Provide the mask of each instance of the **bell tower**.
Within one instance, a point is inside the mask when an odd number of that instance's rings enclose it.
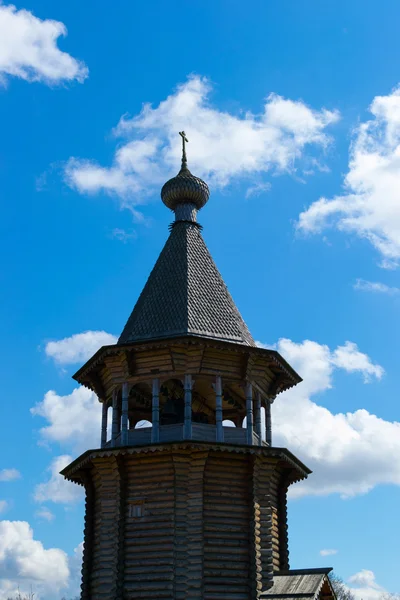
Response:
[[[96,393],[102,406],[101,447],[87,451],[61,472],[69,480],[84,486],[86,494],[81,600],[253,600],[275,596],[284,584],[285,576],[294,598],[293,577],[314,576],[315,594],[308,598],[333,598],[325,570],[289,571],[286,497],[289,484],[307,477],[311,471],[286,449],[272,445],[271,405],[279,393],[299,383],[302,379],[276,351],[257,347],[230,294],[204,242],[196,214],[209,201],[208,185],[188,171],[186,155],[186,134],[181,132],[183,148],[181,172],[162,187],[161,200],[175,215],[169,237],[116,344],[102,347],[73,377]]]

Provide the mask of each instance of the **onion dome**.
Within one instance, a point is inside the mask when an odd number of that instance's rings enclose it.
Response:
[[[202,208],[208,201],[210,193],[208,186],[203,180],[191,174],[187,166],[187,162],[185,144],[188,141],[184,132],[180,132],[182,139],[183,148],[182,157],[182,166],[178,175],[166,182],[162,188],[161,193],[161,198],[164,204],[172,210],[176,209],[179,204],[191,204],[198,210]]]

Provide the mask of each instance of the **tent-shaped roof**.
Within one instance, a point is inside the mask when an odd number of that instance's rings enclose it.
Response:
[[[118,343],[123,344],[144,340],[194,335],[255,346],[254,341],[233,300],[203,240],[199,225],[193,221],[177,220],[173,225],[170,235],[125,326]]]

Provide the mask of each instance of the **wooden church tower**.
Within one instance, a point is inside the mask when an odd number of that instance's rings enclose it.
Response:
[[[254,600],[262,598],[296,598],[296,589],[301,598],[333,598],[327,574],[330,570],[289,571],[286,495],[289,485],[306,477],[311,471],[287,449],[273,447],[271,436],[271,406],[276,396],[302,380],[278,352],[257,347],[229,292],[203,240],[196,213],[209,201],[208,185],[188,171],[183,131],[183,158],[180,173],[163,186],[161,196],[164,204],[176,214],[168,239],[127,322],[117,344],[103,347],[73,376],[81,384],[95,391],[102,406],[101,448],[85,452],[61,472],[69,480],[85,487],[86,502],[81,600]],[[111,435],[108,440],[107,418],[112,413]],[[135,427],[145,420],[152,426]]]

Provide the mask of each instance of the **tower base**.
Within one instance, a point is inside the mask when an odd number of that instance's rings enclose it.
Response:
[[[274,574],[289,569],[286,500],[288,486],[295,481],[305,478],[310,471],[287,450],[276,448],[188,442],[88,451],[63,470],[62,474],[68,479],[86,486],[86,505],[82,578],[82,600],[142,599],[247,600],[259,598],[272,587]]]

